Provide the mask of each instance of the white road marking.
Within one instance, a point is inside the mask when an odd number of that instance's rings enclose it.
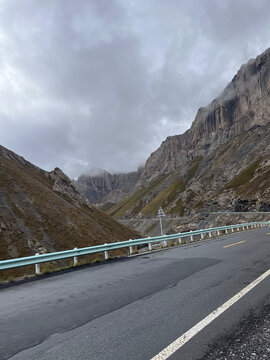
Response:
[[[263,274],[247,286],[226,302],[215,310],[194,326],[189,330],[182,335],[167,347],[158,354],[151,359],[154,360],[164,360],[166,359],[178,350],[193,337],[205,327],[208,325],[230,307],[245,295],[251,290],[268,276],[270,275],[270,269]]]

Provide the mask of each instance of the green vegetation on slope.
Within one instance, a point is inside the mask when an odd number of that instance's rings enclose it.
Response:
[[[150,202],[142,209],[142,213],[147,214],[156,214],[158,210],[159,206],[166,208],[167,207],[176,200],[177,200],[173,207],[169,209],[168,213],[178,213],[183,216],[184,210],[184,206],[183,202],[181,198],[177,199],[184,190],[185,190],[187,184],[195,175],[200,163],[204,157],[200,156],[193,159],[188,168],[186,178],[188,179],[185,181],[180,177],[165,189],[161,192]]]
[[[191,163],[191,164],[188,169],[187,174],[188,181],[189,180],[191,180],[194,176],[197,170],[199,165],[203,158],[202,156],[197,156],[199,157],[195,157]]]
[[[235,189],[245,184],[250,180],[251,180],[253,176],[261,161],[261,158],[258,159],[245,169],[239,174],[232,179],[224,188],[225,189]]]
[[[142,201],[145,196],[148,195],[164,181],[168,175],[166,174],[165,174],[158,177],[152,181],[150,182],[149,186],[146,187],[138,190],[130,196],[125,199],[119,203],[117,204],[109,210],[108,214],[112,216],[119,217],[124,216],[127,211],[131,209],[131,213],[135,216],[137,212],[139,212],[142,206]]]
[[[179,198],[176,202],[174,206],[167,212],[170,214],[179,214],[181,216],[185,215],[184,214],[184,207],[183,202],[181,198]]]
[[[113,202],[106,202],[102,207],[101,205],[100,210],[105,211],[103,212],[108,212],[114,205],[115,207],[115,203]]]
[[[168,187],[161,192],[150,202],[142,209],[142,213],[145,214],[156,214],[158,210],[159,206],[164,207],[168,206],[170,203],[174,201],[179,194],[183,191],[185,187],[185,183],[182,178],[178,178],[177,180]]]
[[[270,188],[270,171],[269,167],[265,169],[260,173],[256,174],[256,177],[247,183],[243,185],[238,189],[237,194],[238,195],[242,197],[247,198],[253,195],[257,192],[261,193],[261,194],[265,191]]]
[[[184,191],[187,183],[194,177],[203,158],[202,156],[199,156],[190,161],[185,177],[186,181],[181,177],[180,177],[165,188],[166,189],[159,190],[163,187],[160,186],[166,178],[166,183],[169,182],[171,174],[165,174],[158,177],[154,180],[150,182],[149,186],[144,188],[140,189],[107,211],[109,215],[117,217],[123,216],[127,213],[134,216],[141,212],[145,215],[152,215],[157,213],[159,206],[161,206],[165,208],[170,206],[175,201],[176,201],[173,207],[169,211],[169,213],[178,213],[183,214],[184,210],[184,206],[182,200],[177,198]],[[171,178],[175,180],[175,176]]]

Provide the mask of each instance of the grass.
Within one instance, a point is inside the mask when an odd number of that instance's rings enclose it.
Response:
[[[103,212],[108,212],[112,207],[116,205],[114,202],[107,202],[102,206],[101,205],[100,210],[105,211]]]
[[[6,205],[0,209],[0,222],[6,228],[1,228],[0,249],[0,260],[18,257],[34,255],[39,246],[49,252],[58,251],[101,244],[105,242],[121,241],[133,238],[140,237],[138,233],[125,227],[98,209],[76,204],[71,199],[52,190],[53,182],[44,171],[37,169],[29,163],[22,164],[12,159],[7,159],[0,156],[0,183],[1,199]],[[34,274],[34,266],[29,266],[22,268],[18,268],[1,271],[0,279],[6,280],[10,277],[17,277]],[[44,272],[54,271],[60,265],[55,265],[52,270],[44,268]]]
[[[156,214],[160,206],[164,208],[168,207],[172,203],[173,203],[185,189],[188,182],[194,177],[201,162],[203,158],[202,156],[198,156],[191,162],[188,168],[186,177],[187,181],[180,177],[174,182],[161,192],[150,202],[140,211],[146,215],[152,214]],[[168,213],[178,213],[182,216],[184,213],[184,206],[181,198],[179,198],[171,209],[169,209]]]
[[[202,156],[199,156],[195,157],[188,169],[187,172],[187,176],[188,180],[192,179],[196,173],[197,170],[199,165],[203,158]]]
[[[235,189],[245,184],[252,179],[261,161],[261,158],[260,158],[254,162],[244,170],[238,175],[231,180],[227,185],[225,185],[224,189]]]
[[[167,177],[169,175],[165,174],[158,177],[150,182],[149,186],[143,188],[138,190],[130,196],[125,199],[119,203],[117,204],[108,211],[108,214],[115,217],[120,217],[125,215],[128,210],[130,210],[132,215],[136,215],[141,209],[143,205],[143,198],[147,195],[151,194]]]
[[[258,174],[255,179],[253,179],[249,182],[240,187],[237,192],[237,195],[244,197],[248,197],[254,195],[258,191],[261,195],[265,191],[270,188],[270,169],[262,173],[263,174]]]
[[[174,202],[185,189],[187,183],[194,177],[203,158],[202,156],[198,156],[190,162],[185,179],[186,181],[181,177],[180,177],[166,188],[159,192],[160,186],[169,175],[170,174],[165,174],[158,177],[154,180],[150,182],[149,186],[138,190],[130,196],[125,199],[108,210],[108,214],[117,218],[124,216],[128,213],[129,216],[135,216],[141,212],[145,215],[152,215],[157,213],[159,207],[161,206],[165,208],[170,206],[170,204]],[[182,216],[184,212],[184,207],[181,199],[178,199],[173,207],[169,212],[172,213],[180,213]]]
[[[180,215],[181,216],[185,215],[184,214],[185,209],[183,203],[182,199],[180,197],[176,202],[175,204],[169,211],[170,214],[176,214],[176,213]]]
[[[174,201],[177,196],[185,189],[185,183],[183,179],[182,178],[178,178],[175,182],[165,189],[160,193],[149,203],[142,209],[142,213],[145,214],[156,214],[158,210],[159,206],[164,207],[164,208]]]

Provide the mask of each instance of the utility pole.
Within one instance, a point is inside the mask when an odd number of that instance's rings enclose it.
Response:
[[[161,236],[165,235],[163,233],[162,218],[163,217],[165,217],[166,216],[162,208],[160,206],[157,214],[157,218],[158,217],[160,222],[160,226]]]

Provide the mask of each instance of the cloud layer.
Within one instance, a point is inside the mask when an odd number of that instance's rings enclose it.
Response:
[[[182,133],[190,126],[199,107],[205,105],[218,95],[241,65],[265,50],[269,46],[270,24],[268,17],[270,10],[270,2],[266,0],[222,0],[187,1],[177,0],[110,0],[0,0],[0,144],[9,148],[41,167],[50,170],[59,165],[70,177],[76,177],[94,167],[102,168],[114,172],[136,170],[167,136]]]

